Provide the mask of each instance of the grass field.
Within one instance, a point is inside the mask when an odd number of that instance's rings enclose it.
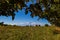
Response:
[[[55,29],[55,27],[17,27],[5,26],[0,26],[0,40],[60,40],[60,34],[54,34],[54,32],[53,32]]]

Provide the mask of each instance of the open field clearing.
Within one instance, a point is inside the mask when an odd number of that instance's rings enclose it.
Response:
[[[0,26],[0,40],[60,40],[60,34],[58,34],[54,33],[56,27],[17,27],[5,26]]]

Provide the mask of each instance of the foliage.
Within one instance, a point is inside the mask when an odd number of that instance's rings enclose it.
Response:
[[[39,0],[39,3],[33,4],[31,4],[29,8],[26,10],[28,10],[32,13],[31,14],[32,17],[37,16],[40,18],[38,19],[43,18],[44,18],[48,20],[51,24],[56,24],[54,25],[60,26],[60,8],[59,4],[60,6],[59,0],[55,1],[57,0]],[[44,7],[44,11],[43,9]]]
[[[45,26],[50,26],[47,24],[45,24]]]
[[[18,11],[18,9],[22,9],[24,7],[27,9],[25,11],[27,12],[25,12],[27,15],[29,10],[31,13],[31,17],[39,16],[38,17],[40,18],[38,19],[43,18],[44,18],[48,20],[51,24],[55,24],[56,26],[60,26],[60,1],[59,3],[60,0],[36,0],[36,3],[34,4],[32,4],[28,7],[26,4],[26,2],[29,2],[29,0],[17,0],[19,1],[15,0],[1,0],[0,3],[0,15],[5,16],[12,16],[12,20],[13,20],[15,15],[14,12],[14,11]]]
[[[4,22],[0,22],[1,27],[3,24],[4,26]]]
[[[42,25],[34,25],[40,27]]]
[[[18,9],[22,9],[22,7],[26,6],[25,3],[26,2],[23,0],[17,0],[19,1],[15,0],[1,0],[0,3],[0,16],[8,16],[6,17],[11,16],[12,16],[12,20],[14,20],[15,15],[14,11],[18,11]],[[27,3],[28,0],[26,0]]]

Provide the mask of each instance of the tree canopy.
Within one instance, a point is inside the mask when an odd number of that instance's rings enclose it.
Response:
[[[27,8],[25,10],[25,14],[29,14],[28,13],[29,10],[31,12],[31,16],[32,18],[36,16],[40,17],[38,18],[40,19],[44,18],[48,20],[51,24],[53,24],[57,26],[60,26],[60,0],[36,0],[36,2],[37,3],[33,4],[34,3],[30,4],[29,8],[26,4],[27,2],[32,1],[34,0],[1,0],[0,3],[0,16],[4,16],[9,17],[7,16],[12,16],[12,20],[14,20],[15,15],[14,11],[18,11],[18,9],[22,10],[23,7]]]

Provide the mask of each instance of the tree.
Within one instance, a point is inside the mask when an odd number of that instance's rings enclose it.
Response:
[[[40,27],[42,25],[37,25]]]
[[[0,16],[4,16],[9,17],[7,16],[12,16],[12,20],[14,20],[15,15],[14,11],[18,11],[18,9],[22,9],[22,7],[26,6],[24,2],[24,0],[17,0],[19,1],[15,0],[1,0],[0,3]],[[27,1],[29,0],[25,0]]]
[[[34,25],[37,27],[40,27],[42,25],[36,25],[38,24]]]
[[[4,22],[0,22],[0,25],[3,26],[4,24]]]
[[[14,11],[18,11],[18,9],[22,9],[24,6],[26,8],[25,13],[25,14],[29,14],[28,13],[29,10],[31,12],[31,16],[32,18],[36,16],[38,16],[40,20],[41,17],[41,19],[44,18],[48,20],[51,24],[55,24],[56,26],[60,26],[60,1],[59,3],[60,0],[36,0],[36,3],[35,4],[31,4],[29,8],[25,3],[30,1],[28,0],[1,0],[0,3],[0,15],[5,16],[12,16],[12,20],[14,20],[15,13],[14,12]]]
[[[50,25],[46,24],[44,25],[47,27]]]

